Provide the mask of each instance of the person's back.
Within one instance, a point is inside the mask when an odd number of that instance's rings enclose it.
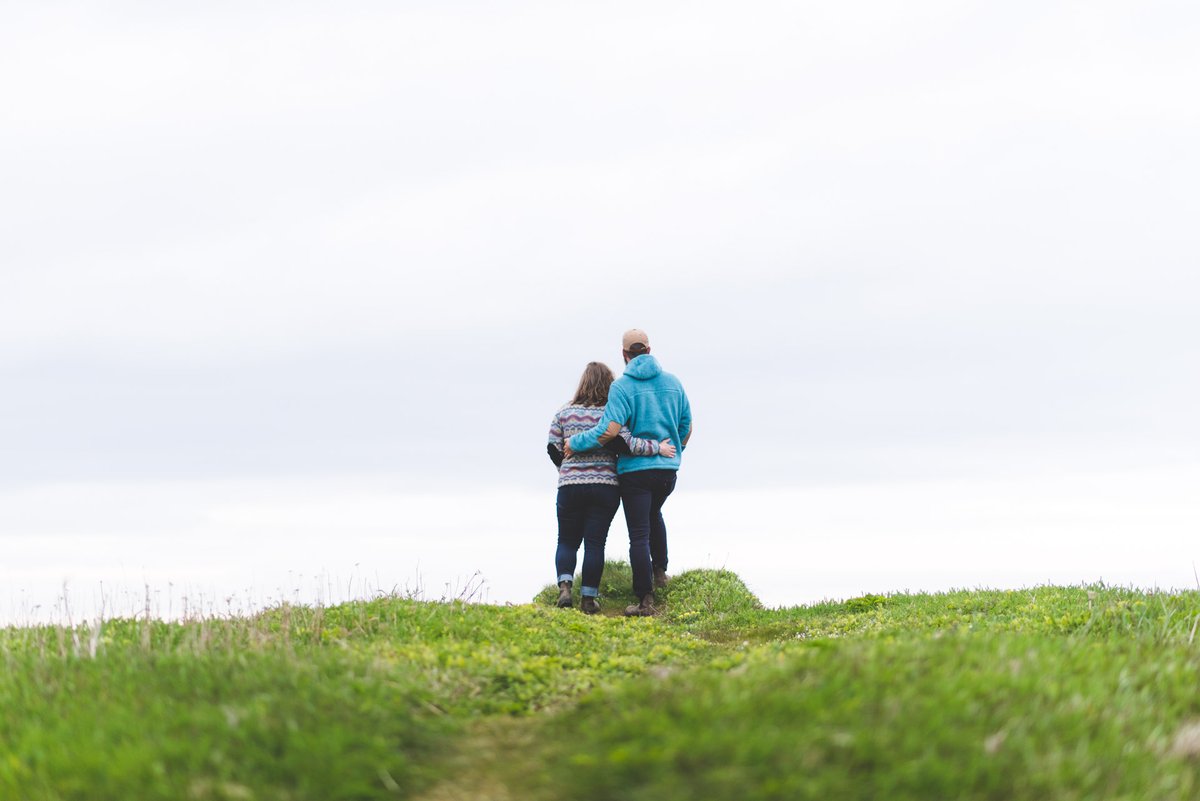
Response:
[[[603,407],[585,405],[571,401],[559,408],[552,421],[548,440],[551,456],[559,470],[558,487],[582,484],[603,484],[617,486],[617,454],[605,449],[575,454],[569,459],[555,459],[553,450],[561,451],[563,442],[577,434],[588,430],[598,424],[603,416]]]
[[[612,409],[613,417],[625,417],[624,423],[633,435],[644,439],[667,440],[682,444],[686,436],[690,435],[691,417],[688,399],[680,381],[672,374],[665,372],[654,356],[646,353],[630,359],[623,376],[615,381],[610,389],[605,413]],[[667,469],[678,470],[681,464],[681,452],[672,458],[659,455],[645,456],[621,456],[617,466],[618,474],[650,469]]]

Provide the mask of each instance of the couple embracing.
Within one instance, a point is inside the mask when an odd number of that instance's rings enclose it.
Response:
[[[560,607],[572,606],[572,587],[579,545],[584,545],[580,610],[591,615],[599,611],[598,598],[608,529],[619,505],[623,507],[628,528],[635,603],[624,610],[626,616],[652,616],[656,614],[654,588],[667,586],[667,538],[661,508],[675,487],[682,452],[691,436],[692,424],[689,401],[678,378],[664,371],[650,351],[649,337],[641,329],[633,329],[623,334],[622,353],[626,366],[623,376],[615,381],[611,369],[599,362],[588,363],[573,399],[558,410],[550,427],[548,452],[559,471],[557,506],[558,534],[556,561]]]

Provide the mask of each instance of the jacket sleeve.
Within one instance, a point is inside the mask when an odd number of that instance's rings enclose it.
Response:
[[[680,440],[678,447],[681,453],[685,448],[685,443],[691,433],[692,425],[692,416],[689,401],[685,391],[684,393],[681,388],[682,400],[678,431],[679,431]]]
[[[600,446],[599,439],[607,430],[610,424],[615,423],[622,427],[627,423],[631,413],[630,404],[623,390],[615,382],[611,388],[602,418],[597,425],[572,437],[568,441],[573,451],[582,453],[595,450]]]

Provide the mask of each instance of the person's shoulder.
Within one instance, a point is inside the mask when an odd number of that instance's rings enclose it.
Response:
[[[659,379],[661,383],[677,387],[682,389],[682,383],[676,375],[672,373],[664,371],[664,372],[660,374]]]
[[[572,401],[568,401],[560,406],[555,413],[555,417],[560,420],[566,417],[573,416],[577,416],[587,410],[587,407],[582,406]]]
[[[598,417],[603,411],[603,407],[589,406],[573,402],[569,402],[561,407],[556,414],[561,419],[569,418],[580,419],[591,417]]]

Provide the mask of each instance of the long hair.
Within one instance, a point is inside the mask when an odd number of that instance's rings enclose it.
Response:
[[[610,387],[614,380],[613,374],[610,368],[602,362],[589,362],[582,375],[577,389],[571,403],[584,406],[601,407],[606,404]]]

